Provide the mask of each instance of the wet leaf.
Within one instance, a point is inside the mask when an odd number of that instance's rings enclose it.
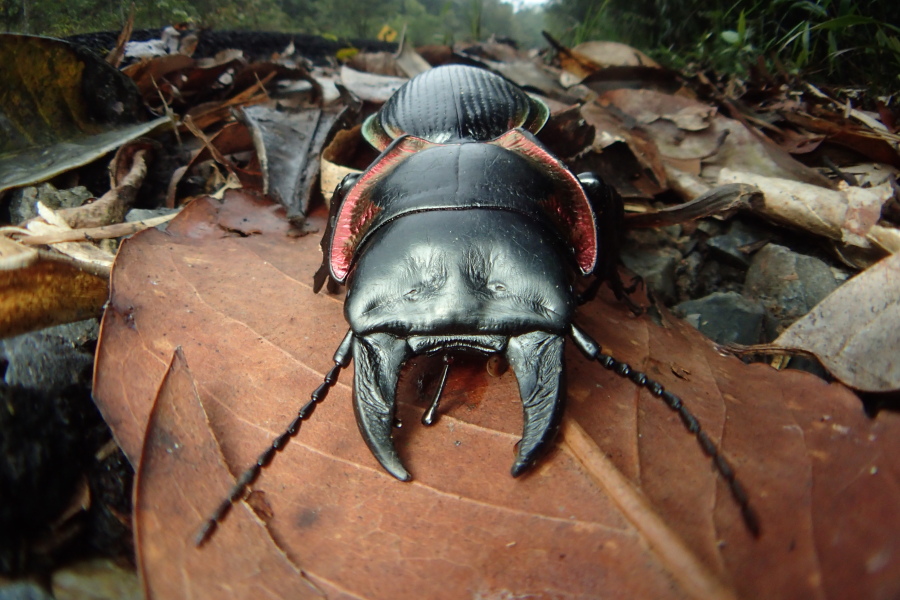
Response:
[[[784,373],[719,355],[712,344],[692,328],[667,316],[634,318],[622,304],[605,297],[581,308],[577,321],[611,352],[680,394],[733,463],[762,519],[762,537],[752,538],[726,488],[677,416],[656,398],[568,349],[569,403],[562,438],[533,472],[517,480],[507,476],[521,429],[521,407],[513,374],[491,377],[478,361],[453,367],[438,423],[429,429],[419,425],[431,379],[426,361],[412,365],[400,385],[398,450],[416,479],[404,485],[383,472],[359,436],[351,408],[349,371],[254,486],[254,499],[272,536],[311,581],[333,598],[513,597],[794,598],[892,597],[900,593],[900,515],[896,510],[900,447],[900,416],[888,413],[869,421],[852,392],[803,373]],[[231,473],[241,472],[282,431],[332,364],[331,356],[346,331],[340,296],[313,295],[309,284],[320,259],[317,236],[296,236],[274,206],[233,190],[223,201],[195,200],[164,233],[145,231],[123,244],[112,278],[112,299],[104,319],[96,371],[95,396],[122,447],[134,463],[141,461],[142,447],[158,447],[141,473],[162,472],[187,492],[177,498],[178,506],[190,506],[169,525],[160,511],[144,517],[148,493],[163,502],[155,484],[138,485],[138,519],[156,518],[157,543],[185,566],[179,576],[188,581],[197,563],[208,563],[220,573],[219,585],[236,585],[251,575],[241,552],[215,551],[219,536],[243,535],[253,520],[242,505],[224,522],[208,547],[194,551],[184,515],[200,523],[225,495],[220,466],[198,462],[191,453],[210,446],[202,417],[187,429],[188,410],[169,403],[196,403],[189,385],[165,391],[184,369],[167,370],[177,345],[191,366],[196,393]]]
[[[0,70],[0,128],[0,191],[39,182],[90,162],[131,140],[147,133],[167,122],[167,117],[145,122],[141,100],[131,81],[114,68],[84,49],[56,39],[12,34],[0,34],[0,64],[16,66]]]
[[[863,391],[882,392],[900,389],[900,311],[900,254],[895,254],[877,263],[841,286],[785,331],[773,342],[774,346],[793,350],[797,349],[813,353],[833,375],[849,386]]]
[[[264,192],[287,208],[290,216],[307,214],[310,197],[319,171],[320,157],[326,140],[339,117],[340,107],[327,109],[311,108],[292,111],[278,110],[266,105],[242,108],[242,120],[251,131],[264,178]]]

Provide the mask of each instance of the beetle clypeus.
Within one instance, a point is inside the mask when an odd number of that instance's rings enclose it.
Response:
[[[432,423],[453,354],[504,355],[515,372],[523,405],[524,425],[511,475],[524,474],[542,455],[560,427],[565,395],[564,341],[567,335],[589,359],[645,388],[676,411],[729,486],[750,531],[759,534],[758,520],[732,468],[680,399],[651,378],[602,352],[599,345],[573,323],[577,305],[590,299],[600,283],[605,281],[620,299],[628,300],[617,270],[623,203],[616,192],[591,173],[574,175],[532,136],[547,122],[548,107],[503,78],[473,67],[449,66],[430,70],[409,81],[362,127],[365,138],[382,153],[363,174],[347,176],[335,192],[322,244],[323,264],[314,277],[314,290],[346,283],[344,314],[351,327],[334,356],[334,365],[289,426],[242,476],[196,537],[198,545],[206,540],[234,503],[321,402],[351,359],[355,361],[353,403],[359,430],[376,459],[395,478],[405,481],[411,478],[395,450],[392,438],[397,380],[402,367],[413,355],[441,355],[445,358],[440,386],[422,422]],[[594,277],[593,282],[580,297],[572,287],[575,277]]]

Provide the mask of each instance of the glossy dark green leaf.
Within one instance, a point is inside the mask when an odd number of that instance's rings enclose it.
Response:
[[[168,120],[164,118],[148,121],[138,92],[132,81],[86,49],[56,39],[3,33],[0,37],[0,191],[41,181],[94,160],[130,140],[145,134]]]

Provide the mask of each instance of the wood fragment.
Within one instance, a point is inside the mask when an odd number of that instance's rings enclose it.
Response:
[[[146,157],[147,151],[142,149],[135,152],[131,168],[120,184],[114,187],[95,202],[78,207],[60,210],[56,212],[68,225],[74,229],[97,227],[121,222],[134,201],[147,172]]]
[[[29,235],[16,240],[25,246],[48,245],[64,242],[83,241],[91,242],[96,240],[117,238],[130,235],[151,227],[155,227],[172,219],[179,213],[174,213],[140,221],[118,223],[99,227],[67,230],[56,233],[40,235]]]

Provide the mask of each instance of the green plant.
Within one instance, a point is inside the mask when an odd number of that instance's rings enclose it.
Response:
[[[790,73],[803,73],[825,83],[872,86],[882,93],[898,90],[900,67],[900,28],[897,24],[896,0],[776,0],[770,3],[759,0],[711,0],[700,3],[679,3],[668,0],[604,0],[597,4],[587,0],[556,0],[549,8],[555,25],[565,41],[574,43],[588,39],[611,39],[629,43],[648,52],[662,62],[678,67],[690,65],[738,75],[746,74],[748,67],[763,58],[773,68],[783,65]]]

